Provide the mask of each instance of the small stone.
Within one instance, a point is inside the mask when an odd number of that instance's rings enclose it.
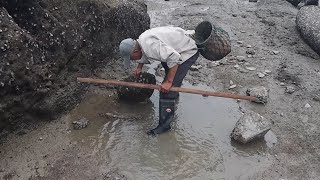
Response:
[[[242,68],[238,68],[239,72],[243,73],[247,73],[248,71],[246,69]]]
[[[216,67],[220,65],[220,63],[216,61],[214,61],[209,63],[208,62],[208,67],[213,68],[211,67]]]
[[[229,88],[229,89],[233,89],[237,87],[237,85],[233,84],[235,85],[231,85]]]
[[[251,48],[253,46],[251,45],[247,45],[247,48]]]
[[[43,140],[42,136],[41,138],[40,136],[39,140]]]
[[[238,69],[240,67],[237,63],[234,67],[234,68]]]
[[[266,74],[270,74],[272,72],[270,70],[266,70],[264,71]]]
[[[277,55],[281,52],[279,51],[274,50],[274,51],[271,52],[275,55]]]
[[[81,118],[77,121],[75,121],[71,124],[73,124],[73,128],[76,130],[79,130],[84,128],[88,126],[89,125],[89,121],[85,118]]]
[[[233,85],[234,83],[231,79],[230,81],[230,85]]]
[[[241,30],[240,32],[242,33],[246,33],[246,31]]]
[[[280,113],[280,116],[283,117],[284,117],[284,113]]]
[[[237,41],[238,44],[243,44],[243,41]]]
[[[245,61],[245,57],[243,56],[236,56],[236,59],[241,62]]]
[[[237,17],[237,14],[232,14],[233,17]]]
[[[305,106],[305,108],[311,108],[311,105],[307,103]]]
[[[295,92],[295,87],[291,86],[287,86],[285,90],[285,93],[291,94]]]
[[[192,65],[190,68],[191,71],[198,71],[203,67],[200,65]]]
[[[255,55],[255,51],[253,50],[248,50],[247,49],[246,54],[252,55]]]
[[[314,95],[313,100],[319,102],[320,102],[320,95]]]
[[[246,69],[252,71],[256,70],[256,68],[254,67],[247,66]]]
[[[257,99],[258,100],[254,102],[260,103],[264,103],[264,104],[268,102],[269,94],[269,89],[266,88],[262,86],[257,86],[259,87],[248,88],[246,92],[247,94],[247,95],[256,97]]]
[[[252,58],[254,56],[252,55],[247,55],[248,58]]]
[[[259,79],[260,78],[266,77],[264,76],[266,75],[260,72],[258,74]]]
[[[282,82],[281,81],[280,86],[284,86],[285,84],[286,83]]]

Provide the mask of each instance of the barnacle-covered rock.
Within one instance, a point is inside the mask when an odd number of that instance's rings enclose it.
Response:
[[[134,87],[133,87],[122,86],[117,88],[117,91],[119,99],[123,100],[134,101],[139,102],[144,101],[151,97],[154,91],[153,89],[138,88]],[[138,79],[137,80],[132,76],[126,78],[122,81],[130,82],[134,82],[148,84],[156,84],[156,80],[154,75],[149,73],[141,73]]]

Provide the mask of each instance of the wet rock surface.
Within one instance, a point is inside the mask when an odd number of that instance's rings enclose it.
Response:
[[[89,120],[88,120],[85,118],[81,118],[77,121],[72,122],[73,126],[73,127],[75,130],[79,130],[85,128],[89,125]]]
[[[254,140],[262,137],[270,130],[272,125],[271,121],[264,118],[264,117],[257,113],[253,112],[245,112],[244,114],[239,120],[236,124],[231,134],[231,137],[235,140],[241,143],[245,144]]]
[[[120,100],[132,101],[139,102],[147,100],[149,98],[150,98],[154,91],[154,89],[138,88],[126,86],[121,86],[117,88],[117,90],[118,96]],[[146,84],[156,84],[156,79],[154,75],[152,74],[143,72],[139,75],[138,79],[135,79],[132,75],[127,78],[123,79],[124,82],[134,82]]]
[[[0,115],[0,129],[14,127],[15,125],[32,124],[31,120],[40,119],[44,120],[57,118],[61,113],[75,106],[80,100],[86,86],[76,83],[76,76],[90,76],[111,61],[116,55],[117,44],[126,36],[137,37],[140,33],[149,28],[149,17],[146,13],[146,6],[139,1],[123,3],[119,2],[81,1],[37,1],[29,0],[27,1],[20,1],[13,5],[8,1],[3,1],[0,8],[0,94],[1,98]],[[128,18],[136,19],[138,23],[128,23]]]
[[[302,8],[301,8],[297,16],[296,20],[297,26],[302,36],[307,43],[319,54],[320,54],[320,19],[318,18],[320,15],[320,7],[316,6],[306,6]]]

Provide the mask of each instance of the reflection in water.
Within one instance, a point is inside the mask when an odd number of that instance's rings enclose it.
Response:
[[[181,93],[178,104],[172,131],[156,137],[147,136],[145,131],[157,125],[158,121],[158,101],[159,95],[156,91],[151,98],[151,101],[144,103],[130,104],[123,102],[118,102],[114,95],[96,94],[91,96],[74,110],[69,117],[71,122],[80,117],[85,117],[89,119],[91,124],[88,128],[78,131],[73,131],[70,135],[74,141],[83,142],[83,145],[88,145],[92,146],[93,154],[101,157],[101,163],[110,168],[116,167],[125,172],[135,179],[215,179],[222,178],[233,179],[247,177],[251,174],[269,166],[268,157],[266,157],[265,152],[268,147],[264,141],[259,141],[245,146],[232,142],[229,136],[236,122],[241,116],[238,105],[235,100]],[[105,116],[106,112],[118,115],[114,117]],[[192,88],[206,89],[206,86]],[[184,87],[191,86],[185,83]],[[130,118],[119,118],[124,116]]]

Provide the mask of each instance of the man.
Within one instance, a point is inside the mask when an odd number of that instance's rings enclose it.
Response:
[[[142,71],[143,64],[150,63],[150,60],[160,61],[165,70],[166,75],[161,85],[159,104],[159,125],[155,128],[147,132],[147,134],[152,135],[160,134],[171,129],[170,125],[173,120],[175,100],[179,96],[178,92],[169,92],[171,87],[180,87],[184,78],[186,75],[189,69],[196,61],[199,55],[196,43],[190,36],[189,32],[181,28],[177,27],[165,26],[167,27],[159,27],[150,29],[141,34],[137,40],[129,38],[122,41],[119,47],[120,53],[124,61],[125,68],[129,68],[131,60],[138,62],[138,66],[134,72],[136,79]]]

